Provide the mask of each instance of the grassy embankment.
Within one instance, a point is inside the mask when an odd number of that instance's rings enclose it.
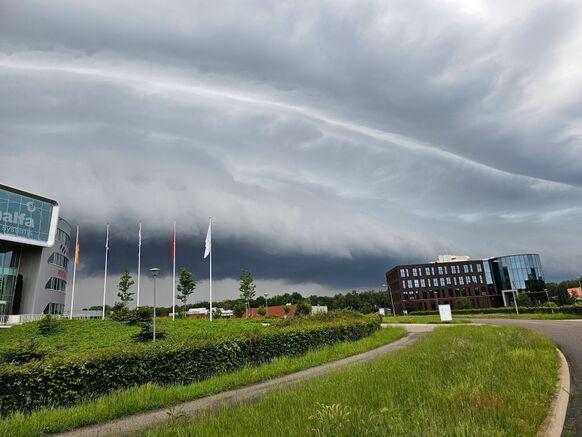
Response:
[[[367,337],[360,340],[323,347],[302,356],[278,358],[269,363],[256,367],[246,367],[232,373],[216,376],[200,382],[186,385],[160,386],[153,384],[148,384],[138,387],[114,392],[69,408],[44,408],[28,414],[16,413],[0,419],[0,436],[33,436],[64,431],[87,425],[103,422],[157,408],[171,407],[179,403],[265,380],[357,354],[394,341],[406,334],[402,328],[390,328],[380,330]]]
[[[184,418],[177,417],[151,430],[149,435],[164,436],[189,435],[204,436],[245,435],[268,436],[346,436],[361,435],[382,436],[386,435],[405,436],[500,436],[504,435],[535,436],[547,414],[555,389],[559,359],[553,343],[522,327],[467,326],[439,330],[412,348],[382,357],[372,363],[353,366],[299,386],[283,388],[265,396],[257,403],[224,409],[191,422],[183,422]]]

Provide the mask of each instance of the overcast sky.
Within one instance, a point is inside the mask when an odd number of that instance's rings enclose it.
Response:
[[[137,221],[144,222],[144,269],[155,264],[168,273],[172,221],[178,225],[178,264],[192,269],[200,280],[207,279],[207,265],[201,258],[209,215],[213,217],[217,297],[235,297],[239,269],[250,268],[258,280],[260,292],[298,291],[307,294],[380,287],[386,270],[401,262],[433,260],[442,253],[465,254],[475,258],[516,253],[539,253],[548,279],[571,277],[582,272],[582,62],[582,3],[570,1],[408,1],[169,1],[0,1],[0,182],[58,199],[64,217],[81,227],[80,299],[83,304],[99,303],[106,221],[111,223],[111,283],[125,266],[135,271]],[[197,297],[205,297],[207,283],[200,283]]]

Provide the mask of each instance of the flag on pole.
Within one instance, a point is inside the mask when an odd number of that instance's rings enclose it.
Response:
[[[142,235],[141,233],[142,229],[142,225],[140,221],[139,223],[138,238],[138,263],[137,284],[136,306],[137,307],[141,306],[140,305],[140,286],[141,266],[141,257]]]
[[[77,226],[76,233],[75,257],[75,262],[74,264],[72,290],[71,303],[70,314],[69,318],[72,319],[73,315],[74,303],[75,293],[76,271],[78,263],[79,255],[79,226]]]
[[[213,317],[212,296],[212,259],[211,236],[211,226],[212,222],[210,217],[209,220],[209,225],[206,238],[205,245],[204,259],[209,256],[209,314],[209,318],[211,322]]]
[[[173,269],[173,273],[172,292],[173,296],[172,297],[172,320],[175,320],[175,309],[176,287],[176,271],[175,248],[176,227],[176,223],[174,220],[172,239],[172,251]]]
[[[205,242],[205,246],[204,259],[208,257],[208,256],[211,252],[211,222],[210,220]]]
[[[79,249],[80,251],[79,244],[79,233],[77,228],[76,244],[75,249],[75,265],[78,265],[79,255]]]

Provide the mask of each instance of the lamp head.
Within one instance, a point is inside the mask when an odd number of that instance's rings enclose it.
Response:
[[[155,277],[159,275],[160,269],[158,268],[153,268],[149,269],[149,270],[153,277]]]

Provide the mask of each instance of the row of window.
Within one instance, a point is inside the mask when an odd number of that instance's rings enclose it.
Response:
[[[49,257],[48,262],[49,263],[55,265],[64,269],[65,271],[68,270],[68,264],[69,260],[63,255],[59,253],[55,252]]]
[[[483,279],[482,275],[466,275],[468,276],[452,277],[444,277],[428,279],[420,278],[422,279],[406,280],[402,281],[402,289],[410,288],[414,288],[437,287],[439,286],[443,287],[446,285],[462,285],[479,284],[483,284]]]
[[[474,289],[468,288],[452,289],[448,289],[448,296],[444,289],[439,292],[439,290],[417,291],[419,290],[411,291],[403,291],[402,296],[404,300],[425,299],[445,298],[446,297],[452,298],[456,297],[479,296],[487,294],[486,287],[475,287]]]
[[[65,292],[66,290],[66,286],[67,282],[61,278],[51,277],[48,281],[45,286],[45,289],[56,291],[60,291]]]
[[[434,276],[438,273],[440,276],[449,274],[449,266],[443,265],[438,265],[435,271],[435,266],[424,267],[424,276]],[[415,267],[410,269],[408,268],[404,268],[400,269],[400,276],[404,278],[405,277],[410,277],[410,270],[413,277],[423,276],[423,267]],[[474,268],[473,264],[463,264],[463,271],[466,275],[466,273],[474,273]],[[450,265],[450,274],[459,274],[461,273],[459,265]],[[475,268],[476,272],[481,273],[482,271],[482,264],[475,264]]]
[[[67,250],[70,246],[70,236],[59,228],[57,228],[56,236],[56,240],[64,244],[65,245],[66,245]]]

